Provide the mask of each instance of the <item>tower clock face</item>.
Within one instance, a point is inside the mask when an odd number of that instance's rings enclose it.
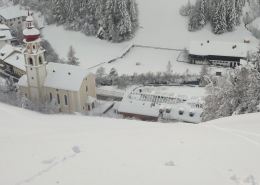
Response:
[[[27,46],[27,49],[30,49],[30,46]]]

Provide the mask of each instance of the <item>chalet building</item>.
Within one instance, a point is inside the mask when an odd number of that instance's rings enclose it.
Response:
[[[14,53],[14,54],[8,57],[4,60],[5,70],[8,73],[15,77],[19,78],[24,75],[26,74],[26,68],[24,64],[25,64],[24,55],[21,53]]]
[[[56,105],[57,111],[72,114],[78,113],[83,114],[88,114],[96,105],[96,88],[95,77],[87,70],[81,67],[49,62],[47,65],[44,55],[45,51],[40,44],[40,32],[33,26],[33,18],[29,15],[26,19],[27,28],[23,32],[25,38],[24,40],[26,47],[23,52],[26,70],[26,74],[21,77],[18,84],[21,95],[25,95],[29,99],[43,99],[47,98],[51,103]]]
[[[9,44],[10,45],[13,38],[11,34],[10,30],[0,30],[0,49],[6,45],[7,44]]]
[[[11,56],[16,53],[20,53],[22,52],[21,49],[17,48],[14,47],[9,44],[6,44],[5,46],[0,49],[0,67],[3,69],[5,69],[5,59]]]
[[[200,123],[201,121],[202,106],[202,102],[200,98],[183,99],[179,97],[171,96],[163,96],[159,95],[130,91],[132,92],[126,92],[121,103],[120,102],[119,109],[115,108],[116,111],[121,114],[125,117],[133,117],[138,118],[142,120],[156,121],[161,119],[164,120],[173,120],[186,122],[193,123]]]
[[[10,28],[15,30],[19,28],[23,28],[24,27],[24,23],[26,19],[27,15],[27,11],[18,9],[15,7],[8,7],[0,10],[0,23],[3,24],[4,24]]]
[[[248,50],[247,48],[247,44],[243,43],[220,42],[218,41],[191,41],[190,46],[189,54],[190,60],[191,63],[196,64],[209,64],[213,65],[231,67],[235,67],[240,64],[240,60],[242,59],[246,59]]]

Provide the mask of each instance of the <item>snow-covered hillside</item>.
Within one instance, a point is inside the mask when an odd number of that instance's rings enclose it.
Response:
[[[203,124],[194,125],[181,123],[173,124],[154,123],[89,117],[77,116],[43,115],[0,103],[0,184],[7,185],[19,185],[28,184],[35,185],[58,184],[67,185],[72,184],[83,185],[88,184],[105,185],[133,185],[156,185],[160,184],[169,185],[175,184],[182,185],[196,184],[201,185],[232,185],[239,184],[254,185],[259,184],[260,174],[260,147],[260,114],[252,114],[222,119]]]
[[[184,17],[179,14],[179,9],[182,5],[187,3],[186,1],[174,0],[156,0],[152,1],[148,0],[141,0],[143,1],[138,1],[140,13],[140,28],[134,39],[129,42],[124,42],[120,44],[109,43],[92,37],[88,37],[78,32],[68,31],[64,31],[62,27],[56,27],[55,25],[47,26],[43,31],[44,36],[53,46],[61,57],[66,57],[67,52],[70,44],[74,46],[82,65],[88,68],[94,66],[103,62],[107,62],[113,58],[117,57],[121,52],[131,44],[136,44],[148,46],[165,47],[176,49],[182,49],[189,46],[191,40],[213,40],[233,42],[237,42],[241,43],[245,37],[251,37],[251,42],[249,45],[250,50],[255,50],[258,44],[258,40],[252,37],[250,32],[243,25],[236,27],[235,31],[230,33],[226,33],[222,35],[214,35],[209,24],[199,31],[195,32],[189,32],[187,28],[188,24],[188,18]],[[163,51],[161,52],[150,49],[149,53],[153,55],[147,58],[147,49],[131,51],[130,57],[119,61],[115,64],[105,66],[108,72],[113,67],[117,66],[119,73],[125,73],[127,68],[127,73],[132,74],[137,71],[140,72],[154,71],[155,68],[161,71],[165,69],[167,63],[170,59],[174,64],[174,66],[177,70],[175,72],[183,73],[188,67],[191,71],[198,72],[198,68],[191,65],[185,65],[175,62],[177,58],[175,50],[172,53]],[[145,64],[144,66],[139,66],[134,65],[137,61]],[[150,62],[150,66],[146,64],[149,62]],[[133,62],[131,65],[129,61]],[[190,1],[194,2],[195,0]]]

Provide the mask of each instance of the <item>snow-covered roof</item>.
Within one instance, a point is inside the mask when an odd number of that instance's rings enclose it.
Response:
[[[0,24],[0,30],[10,30],[10,28],[4,24]]]
[[[15,48],[12,46],[8,44],[7,44],[2,48],[0,50],[0,60],[5,60],[12,52],[16,50],[17,51],[21,52],[21,50],[17,48]]]
[[[20,53],[14,53],[14,54],[8,57],[4,60],[5,62],[6,63],[7,63],[21,70],[26,71],[25,64],[25,62],[24,55]]]
[[[115,102],[114,106],[113,107],[114,110],[118,110],[120,106],[121,103],[119,102]]]
[[[200,116],[202,112],[202,109],[196,107],[197,103],[190,103],[182,101],[178,100],[180,99],[175,99],[175,97],[166,97],[155,95],[141,94],[143,93],[126,92],[118,110],[118,111],[122,113],[128,113],[132,114],[148,116],[156,118],[159,117],[160,111],[159,113],[160,108],[162,110],[169,109],[171,113],[166,114],[164,110],[164,115],[173,120],[181,120],[186,122],[199,123],[201,122],[201,118]],[[192,111],[194,113],[193,117],[192,117],[188,114]],[[179,113],[180,110],[183,110],[184,113],[181,115]]]
[[[19,7],[13,6],[9,6],[11,7],[7,7],[0,10],[0,15],[6,19],[6,20],[13,19],[18,17],[22,17],[27,16],[27,11],[23,10],[20,10]]]
[[[35,28],[31,28],[31,29],[26,28],[23,32],[24,35],[26,36],[39,35],[40,34],[39,30]]]
[[[4,37],[2,38],[0,38],[0,41],[5,40],[11,40],[13,38],[10,31],[8,30],[1,30],[0,33],[0,37]]]
[[[27,87],[28,87],[27,79],[27,75],[23,75],[19,80],[18,82],[18,86]]]
[[[26,21],[30,22],[34,21],[33,17],[30,15],[28,17],[27,15]]]
[[[243,58],[247,57],[248,47],[247,49],[247,44],[243,43],[224,42],[216,41],[191,41],[189,51],[189,53],[194,55],[209,56],[209,55],[214,56],[220,56],[239,57]]]
[[[96,100],[97,99],[90,96],[88,96],[88,98],[86,102],[87,104],[91,104],[95,102]]]
[[[47,76],[44,83],[43,87],[51,87],[51,88],[67,90],[74,91],[79,91],[80,88],[82,84],[83,79],[88,75],[91,73],[86,69],[78,66],[74,66],[65,64],[55,63],[50,62],[47,66]]]

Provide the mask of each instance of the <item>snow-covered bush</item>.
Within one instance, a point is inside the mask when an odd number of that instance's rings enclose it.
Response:
[[[190,2],[190,0],[187,1],[189,2],[185,5],[181,6],[180,10],[179,11],[182,16],[189,16],[191,13],[193,7],[192,6]]]
[[[227,77],[214,77],[214,79],[207,77],[209,83],[206,87],[207,96],[204,98],[205,103],[203,109],[202,120],[207,121],[215,119],[239,114],[243,114],[257,112],[257,107],[260,102],[260,73],[249,65],[247,66],[240,66],[235,69],[234,73],[229,72]]]

